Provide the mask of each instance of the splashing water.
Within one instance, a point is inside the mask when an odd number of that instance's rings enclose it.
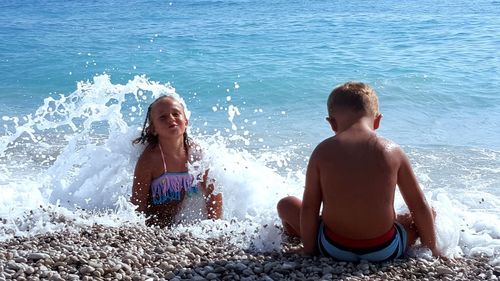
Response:
[[[31,235],[59,230],[65,227],[76,229],[97,223],[114,226],[130,223],[144,224],[144,217],[137,215],[129,201],[135,163],[143,148],[141,145],[132,145],[131,141],[138,136],[149,104],[160,95],[174,95],[184,103],[188,119],[190,114],[183,100],[170,85],[151,81],[144,76],[138,76],[124,85],[113,84],[108,75],[98,75],[90,82],[80,82],[73,93],[56,97],[48,96],[35,113],[22,117],[2,116],[3,133],[0,137],[0,217],[2,221],[0,228],[0,241],[14,236]],[[301,152],[303,147],[290,144],[278,149],[252,146],[251,132],[238,130],[237,121],[241,114],[236,104],[226,107],[228,128],[220,128],[209,134],[198,127],[190,127],[190,134],[203,148],[204,156],[200,167],[210,169],[210,174],[216,181],[216,189],[224,194],[224,219],[216,222],[207,221],[177,226],[174,231],[188,231],[200,237],[225,236],[236,245],[263,250],[278,249],[281,241],[280,230],[275,226],[280,224],[274,207],[279,199],[287,195],[301,196],[304,179],[305,160]],[[415,163],[415,170],[429,201],[438,213],[437,222],[438,237],[440,248],[449,255],[486,255],[491,257],[493,263],[499,263],[500,249],[499,196],[493,191],[498,185],[498,152],[487,150],[459,150],[409,148],[409,155]],[[200,203],[194,199],[186,203],[184,218],[195,218]],[[460,179],[451,181],[442,175],[450,174],[452,170],[469,171]],[[395,207],[398,212],[406,211],[401,196],[397,193]],[[467,166],[472,156],[476,162],[483,161],[476,169]],[[450,161],[450,154],[457,158]]]
[[[66,224],[76,227],[96,223],[115,225],[131,222],[143,223],[143,218],[137,215],[129,201],[135,163],[143,148],[140,144],[135,146],[130,142],[140,134],[138,123],[142,122],[148,106],[153,100],[162,95],[174,95],[185,104],[182,99],[169,84],[164,85],[150,81],[143,76],[137,76],[125,85],[112,84],[108,75],[95,76],[93,82],[80,82],[76,91],[67,96],[48,97],[35,113],[22,118],[3,116],[4,128],[6,132],[0,139],[1,170],[0,183],[3,195],[0,199],[0,216],[3,221],[0,236],[2,240],[17,235],[30,235],[60,229]],[[248,226],[257,227],[265,224],[272,225],[277,222],[274,208],[269,208],[291,187],[298,184],[292,179],[281,176],[247,151],[226,148],[226,139],[219,133],[207,137],[193,136],[204,148],[205,159],[203,165],[210,167],[211,175],[217,179],[217,189],[224,193],[225,207],[225,217],[240,221],[247,221]],[[235,114],[239,114],[236,107],[231,107],[228,114],[231,124]],[[275,228],[269,227],[276,238],[279,232]],[[233,135],[231,138],[240,140],[244,138]],[[189,119],[190,113],[186,107],[186,114]],[[235,231],[226,227],[226,231]]]

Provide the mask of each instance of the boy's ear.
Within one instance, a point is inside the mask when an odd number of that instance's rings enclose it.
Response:
[[[330,117],[327,119],[330,124],[331,127],[334,132],[337,132],[338,130],[338,125],[336,119],[334,117]]]
[[[381,119],[382,119],[383,115],[379,113],[374,120],[374,130],[375,130],[379,128]]]

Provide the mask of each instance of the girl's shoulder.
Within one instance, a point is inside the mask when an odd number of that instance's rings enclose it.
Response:
[[[154,158],[158,152],[157,149],[158,151],[157,145],[148,144],[145,148],[141,154],[139,158],[139,161],[148,161]]]
[[[142,152],[137,160],[136,165],[136,169],[135,173],[138,174],[145,175],[149,175],[146,177],[149,177],[155,170],[155,165],[158,161],[155,156],[154,147],[151,147],[151,145],[147,145]]]

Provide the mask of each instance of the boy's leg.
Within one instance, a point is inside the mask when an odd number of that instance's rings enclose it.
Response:
[[[399,223],[403,226],[407,234],[407,238],[406,249],[414,245],[418,237],[418,233],[412,217],[410,213],[405,213],[407,214],[398,214],[396,220]]]
[[[404,225],[403,226],[407,233],[407,249],[415,244],[416,240],[420,237],[419,236],[416,226],[410,213],[405,213],[407,214],[401,214],[397,215],[396,221],[402,225]],[[435,218],[436,217],[436,213],[434,209],[432,208],[433,217]]]
[[[289,196],[280,200],[277,205],[278,214],[282,221],[285,233],[292,236],[300,237],[300,212],[302,201],[298,198],[293,196]]]

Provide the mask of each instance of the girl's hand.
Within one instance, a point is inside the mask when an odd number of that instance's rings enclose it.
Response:
[[[222,195],[223,194],[219,193],[215,195],[213,194],[214,190],[214,184],[215,180],[211,179],[208,179],[208,170],[206,170],[203,176],[203,181],[200,183],[202,191],[204,195],[207,211],[207,215],[208,219],[218,219],[222,218],[223,213],[222,206],[223,202],[222,201]]]
[[[204,195],[207,196],[213,193],[214,189],[214,184],[212,183],[208,183],[208,186],[206,182],[202,184],[202,190]]]
[[[215,180],[212,179],[208,180],[208,174],[209,170],[206,170],[203,176],[203,179],[201,183],[200,181],[201,188],[204,195],[206,197],[213,193]]]

